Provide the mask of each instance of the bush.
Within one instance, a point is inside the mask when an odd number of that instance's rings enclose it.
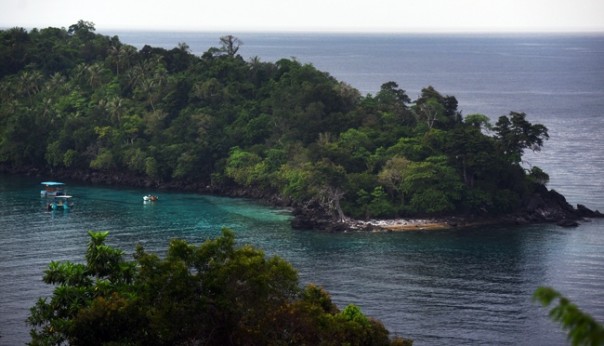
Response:
[[[32,344],[137,344],[170,345],[194,344],[217,345],[249,344],[378,345],[401,344],[401,339],[389,340],[387,331],[380,322],[364,316],[358,307],[350,305],[340,313],[324,289],[312,285],[300,290],[297,272],[290,264],[278,257],[267,258],[262,251],[247,245],[236,247],[234,232],[225,229],[220,237],[196,246],[181,240],[171,240],[166,258],[162,259],[138,246],[132,262],[124,261],[123,252],[103,244],[109,232],[89,232],[91,239],[86,256],[86,264],[52,262],[43,278],[46,283],[57,285],[50,300],[40,299],[32,309],[28,321],[31,326]]]

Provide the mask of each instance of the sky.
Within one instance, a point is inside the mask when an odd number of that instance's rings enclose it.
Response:
[[[106,29],[192,31],[274,31],[345,32],[567,32],[604,31],[604,0],[363,0],[142,0],[0,0],[0,28],[21,27],[27,28],[68,27],[81,19],[94,23],[98,32]]]

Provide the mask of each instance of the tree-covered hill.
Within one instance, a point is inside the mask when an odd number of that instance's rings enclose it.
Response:
[[[525,113],[511,112],[490,125],[488,117],[480,114],[462,115],[453,96],[443,95],[430,86],[422,89],[419,98],[413,101],[395,82],[386,82],[375,95],[361,95],[359,91],[310,65],[289,58],[267,63],[255,58],[246,61],[237,53],[242,42],[230,35],[217,39],[218,46],[199,56],[192,55],[184,42],[170,50],[146,46],[139,50],[120,42],[119,38],[96,35],[93,23],[82,21],[67,28],[26,29],[16,28],[0,31],[0,166],[11,170],[34,169],[43,173],[88,172],[134,177],[157,185],[208,186],[219,191],[242,190],[254,195],[275,196],[294,205],[311,205],[336,218],[347,216],[358,218],[457,214],[490,215],[513,212],[525,208],[526,197],[543,188],[549,176],[536,166],[527,171],[520,163],[525,150],[538,150],[549,136],[545,126],[528,122]]]

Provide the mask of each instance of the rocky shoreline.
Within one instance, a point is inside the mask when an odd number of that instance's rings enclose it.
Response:
[[[209,182],[197,181],[158,182],[145,177],[119,172],[106,172],[71,170],[57,170],[50,172],[45,172],[33,167],[23,168],[0,165],[0,172],[15,175],[22,175],[38,177],[45,179],[72,180],[96,185],[123,186],[169,191],[180,191],[233,197],[250,198],[273,206],[288,207],[292,208],[292,227],[296,229],[309,229],[332,232],[357,231],[385,232],[423,230],[440,230],[491,225],[521,225],[541,223],[554,223],[562,227],[577,227],[580,221],[590,218],[604,218],[604,214],[596,210],[594,211],[580,204],[575,208],[566,201],[565,197],[554,190],[549,190],[543,186],[524,202],[522,210],[511,214],[493,216],[481,215],[445,215],[437,217],[388,219],[380,220],[359,220],[347,218],[342,220],[326,212],[318,202],[310,202],[303,205],[296,204],[275,194],[255,189],[235,187],[213,186]]]
[[[494,216],[486,215],[445,215],[438,217],[389,219],[385,220],[363,220],[347,219],[341,220],[321,212],[320,206],[311,204],[294,209],[294,218],[291,225],[295,228],[306,229],[317,229],[336,232],[341,231],[364,231],[381,232],[427,230],[443,230],[457,228],[464,228],[491,225],[521,225],[545,223],[551,223],[563,227],[577,227],[580,221],[591,218],[604,218],[604,214],[598,211],[594,211],[580,204],[575,208],[566,201],[565,197],[554,190],[549,190],[543,186],[529,198],[523,202],[523,208],[519,211],[514,213]]]

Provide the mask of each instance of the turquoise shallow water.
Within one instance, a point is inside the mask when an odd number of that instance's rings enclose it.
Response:
[[[290,229],[288,211],[273,209],[244,200],[189,194],[89,186],[70,183],[68,192],[77,196],[77,206],[69,212],[47,212],[38,194],[38,180],[0,175],[0,337],[1,345],[24,344],[28,339],[28,330],[24,323],[28,310],[38,297],[50,294],[51,288],[41,282],[42,273],[51,260],[82,261],[88,237],[86,230],[110,230],[109,244],[131,253],[138,242],[148,249],[162,254],[171,238],[183,238],[195,243],[219,235],[221,226],[235,229],[239,243],[250,243],[264,249],[268,255],[278,255],[290,261],[299,270],[302,283],[316,282],[331,292],[335,302],[341,307],[351,303],[359,305],[364,312],[381,320],[395,334],[414,338],[417,345],[437,344],[548,345],[564,344],[564,335],[546,317],[546,312],[529,300],[536,286],[547,284],[557,288],[599,319],[604,321],[604,221],[587,222],[575,229],[563,229],[549,224],[517,228],[502,227],[430,232],[385,233],[381,234],[355,233],[332,234]],[[160,195],[160,202],[144,205],[142,195],[153,192]]]

